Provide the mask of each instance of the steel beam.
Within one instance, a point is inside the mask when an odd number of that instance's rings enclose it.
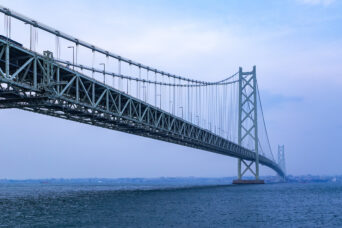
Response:
[[[26,49],[0,40],[0,45],[6,45],[6,56],[13,55],[13,59],[17,58],[24,59],[32,59],[34,65],[26,72],[22,69],[28,66],[26,61],[11,62],[9,57],[0,60],[0,68],[7,75],[0,75],[0,82],[7,86],[0,86],[0,95],[8,107],[16,108],[97,126],[129,133],[177,144],[200,149],[249,161],[256,161],[256,152],[234,143],[192,123],[122,92],[62,65],[47,56],[39,55]],[[263,156],[258,156],[260,163],[273,169],[280,175],[284,175],[278,164]],[[18,72],[15,78],[8,78],[9,75]]]

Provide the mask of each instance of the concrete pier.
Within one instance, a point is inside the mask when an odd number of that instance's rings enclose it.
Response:
[[[264,180],[243,180],[235,179],[237,180],[233,180],[233,184],[241,185],[246,184],[265,184]]]

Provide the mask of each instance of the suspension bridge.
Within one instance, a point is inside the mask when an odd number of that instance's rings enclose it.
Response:
[[[196,80],[166,72],[128,59],[71,36],[4,7],[0,6],[0,11],[3,15],[4,30],[0,38],[0,109],[15,108],[83,123],[186,146],[237,158],[238,162],[238,183],[242,182],[247,173],[252,174],[255,180],[259,181],[259,164],[272,168],[280,177],[285,177],[284,147],[278,147],[278,163],[273,155],[267,131],[260,98],[255,67],[249,71],[245,71],[241,68],[235,73],[219,81],[212,82]]]

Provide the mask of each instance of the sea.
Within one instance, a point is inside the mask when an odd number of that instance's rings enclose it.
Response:
[[[98,180],[58,180],[30,181],[0,181],[0,227],[197,227],[329,227],[342,227],[342,182],[316,183],[270,183],[262,185],[231,185],[229,181],[187,181],[183,179],[163,180],[122,180],[118,181]]]

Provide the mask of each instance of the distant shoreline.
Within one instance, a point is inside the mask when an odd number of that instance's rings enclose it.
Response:
[[[162,183],[167,184],[207,184],[218,185],[231,184],[232,180],[237,178],[235,177],[170,177],[157,177],[155,178],[54,178],[32,179],[0,179],[0,183],[37,183],[41,184],[54,183],[65,183],[96,184],[137,184],[158,184]],[[294,176],[290,175],[286,178],[288,183],[302,183],[325,182],[342,182],[342,175],[332,176],[305,175],[299,176]],[[283,181],[279,177],[275,176],[265,176],[261,178],[267,183],[278,183]],[[247,177],[247,179],[252,179],[252,177]]]

